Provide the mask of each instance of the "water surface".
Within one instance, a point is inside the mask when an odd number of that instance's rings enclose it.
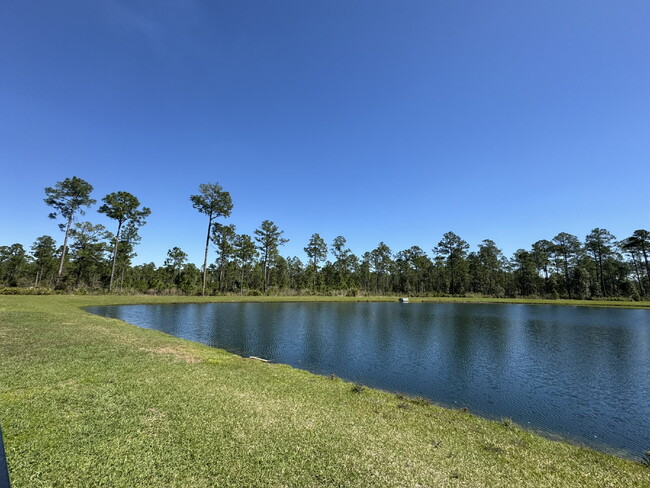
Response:
[[[370,386],[407,394],[423,396],[446,406],[461,407],[490,418],[509,418],[520,424],[597,448],[635,457],[650,447],[650,311],[642,310],[552,306],[472,304],[324,303],[213,303],[209,304],[138,305],[91,307],[89,311],[220,348],[245,356],[258,356],[321,374],[332,374]]]

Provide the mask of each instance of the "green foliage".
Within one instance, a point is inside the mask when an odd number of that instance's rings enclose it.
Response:
[[[467,278],[467,264],[465,260],[469,247],[468,243],[452,232],[447,232],[432,251],[445,260],[448,268],[450,277],[449,282],[449,293],[453,295],[463,293],[465,282]]]
[[[513,273],[516,284],[515,288],[519,290],[522,296],[531,296],[539,294],[541,285],[537,267],[534,255],[530,252],[519,248],[515,253],[514,260],[513,258],[515,268]]]
[[[390,271],[393,263],[391,250],[384,242],[380,242],[376,248],[369,253],[369,260],[375,275],[375,285],[374,289],[376,293],[384,294],[388,287],[388,274]]]
[[[314,233],[311,237],[308,244],[304,249],[305,252],[311,261],[312,283],[312,291],[316,290],[316,280],[318,272],[319,263],[323,261],[327,258],[327,246],[324,239],[318,234]]]
[[[146,207],[140,208],[140,203],[137,197],[127,192],[121,191],[108,194],[103,199],[104,203],[97,211],[118,222],[119,223],[114,237],[112,265],[109,286],[109,291],[113,290],[113,285],[122,228],[124,224],[130,224],[129,234],[125,251],[129,251],[129,242],[133,242],[137,235],[137,229],[145,223],[146,218],[151,214],[151,210]]]
[[[207,280],[207,274],[208,270],[207,266],[208,252],[213,226],[214,219],[218,217],[226,217],[230,216],[233,206],[232,200],[229,192],[224,191],[220,184],[216,183],[210,184],[199,184],[199,194],[189,196],[194,208],[201,213],[208,215],[208,223],[203,266],[203,273],[202,294],[205,295]]]
[[[609,279],[606,279],[605,272],[611,268],[606,266],[606,262],[614,255],[615,237],[605,229],[595,228],[586,236],[585,243],[585,249],[592,254],[593,258],[597,265],[597,280],[600,286],[597,295],[602,297],[608,295],[608,286]]]
[[[93,190],[93,185],[75,176],[56,183],[54,187],[45,187],[46,198],[44,200],[47,205],[56,210],[48,215],[53,219],[60,215],[67,221],[72,219],[77,212],[82,215],[85,213],[83,207],[89,207],[97,201],[89,197]]]
[[[246,234],[236,235],[234,243],[234,256],[236,264],[239,268],[240,272],[240,277],[238,286],[240,294],[243,294],[246,283],[251,270],[252,265],[258,254],[256,247],[251,236]]]
[[[71,235],[73,242],[70,247],[72,261],[72,270],[70,278],[74,277],[74,287],[78,288],[83,285],[91,287],[103,287],[104,278],[108,268],[107,255],[109,247],[108,242],[114,237],[102,224],[94,225],[89,222],[81,222],[75,224],[71,231]]]
[[[54,239],[47,235],[38,237],[31,247],[33,257],[37,266],[36,276],[34,286],[39,287],[43,281],[52,284],[54,283],[54,274],[56,270],[56,264],[57,260],[56,253],[56,243]]]
[[[164,263],[164,265],[169,274],[169,278],[175,287],[179,287],[184,266],[187,261],[187,254],[178,247],[175,247],[167,251],[167,258]]]
[[[260,253],[263,265],[263,292],[266,293],[268,282],[268,276],[269,264],[275,261],[278,254],[278,248],[289,240],[282,237],[283,233],[275,223],[269,220],[264,220],[258,229],[254,231],[258,249]]]
[[[83,207],[89,207],[97,201],[89,197],[94,187],[91,184],[75,176],[61,182],[57,182],[54,187],[45,187],[46,198],[44,200],[47,205],[56,210],[48,215],[53,219],[60,215],[64,218],[66,224],[60,224],[60,228],[65,232],[64,241],[62,248],[59,267],[57,275],[57,282],[59,282],[63,274],[69,235],[75,215],[78,213],[82,215],[86,214]]]
[[[118,222],[118,230],[125,222],[131,222],[137,227],[144,225],[146,217],[151,214],[151,210],[146,207],[140,208],[140,203],[137,197],[128,192],[118,191],[106,195],[103,199],[104,204],[99,207],[98,212],[104,214],[108,217]],[[120,237],[118,231],[116,238]]]
[[[310,260],[312,260],[314,268],[317,269],[318,267],[318,263],[324,261],[327,257],[327,246],[323,238],[318,234],[314,233],[311,237],[307,246],[304,250]]]
[[[0,282],[3,282],[12,287],[17,286],[24,285],[20,280],[29,263],[27,254],[22,245],[23,244],[16,243],[10,246],[0,246]]]
[[[211,222],[213,218],[222,216],[226,217],[230,216],[233,206],[232,200],[229,192],[224,191],[221,185],[216,182],[211,184],[199,184],[199,194],[189,196],[194,208],[200,212],[209,216]]]
[[[339,290],[345,290],[353,285],[352,275],[355,269],[358,259],[346,245],[346,239],[342,236],[337,236],[334,240],[331,249],[331,251],[334,256],[335,260],[330,271],[326,280],[326,284],[330,287]]]
[[[574,285],[571,279],[576,270],[579,256],[582,250],[581,243],[577,237],[568,233],[562,232],[557,235],[553,238],[551,251],[559,264],[557,266],[562,268],[564,272],[565,284],[565,290],[569,298],[572,298]]]
[[[0,287],[0,295],[51,295],[56,293],[54,289],[41,287],[39,288],[11,287]]]
[[[332,260],[327,261],[328,249],[324,238],[314,232],[304,249],[308,260],[304,265],[297,256],[281,256],[278,249],[289,240],[273,221],[265,219],[253,235],[237,234],[235,226],[215,222],[216,217],[229,217],[233,208],[231,196],[217,183],[199,185],[199,194],[189,196],[193,207],[209,217],[203,266],[198,272],[203,278],[197,282],[197,269],[178,248],[172,249],[160,269],[154,263],[132,266],[139,240],[138,230],[150,213],[148,207],[141,208],[137,198],[126,192],[114,192],[105,197],[98,211],[119,222],[112,238],[112,257],[107,254],[107,237],[97,237],[92,223],[73,223],[73,217],[95,202],[90,196],[93,186],[75,176],[46,189],[46,203],[54,208],[51,217],[63,216],[68,220],[59,226],[66,231],[63,245],[57,249],[55,241],[49,236],[39,236],[28,255],[20,244],[0,247],[0,285],[21,286],[52,286],[69,291],[85,289],[92,293],[113,288],[116,282],[121,293],[176,294],[247,294],[252,290],[260,290],[262,294],[353,296],[385,295],[418,296],[579,298],[588,300],[609,298],[643,300],[650,295],[650,231],[639,229],[619,243],[606,229],[596,228],[582,241],[569,233],[560,233],[551,240],[539,240],[528,249],[518,249],[510,260],[505,257],[494,241],[486,238],[470,253],[468,243],[452,232],[445,233],[430,256],[417,245],[394,253],[385,242],[359,256],[352,254],[343,235],[335,237],[330,248]],[[210,242],[215,244],[217,260],[208,266]],[[72,253],[67,253],[70,236]],[[61,264],[55,274],[55,260]],[[64,264],[70,272],[63,275]]]
[[[235,225],[225,225],[218,223],[213,224],[211,239],[217,248],[218,256],[217,260],[218,270],[218,291],[223,292],[226,287],[226,278],[228,267],[228,262],[235,252],[237,237]]]

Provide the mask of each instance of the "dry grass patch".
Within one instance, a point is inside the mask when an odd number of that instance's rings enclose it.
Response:
[[[190,364],[193,363],[198,363],[203,361],[201,358],[190,352],[185,348],[181,346],[176,347],[170,346],[164,346],[166,347],[154,348],[139,348],[140,351],[144,351],[152,354],[157,355],[171,356],[176,360]]]

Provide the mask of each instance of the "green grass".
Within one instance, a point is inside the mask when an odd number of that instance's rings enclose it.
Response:
[[[143,297],[0,296],[0,415],[13,487],[323,487],[591,487],[650,487],[650,468],[639,463],[543,438],[507,422],[491,422],[462,411],[441,408],[418,399],[410,399],[279,365],[249,360],[216,349],[85,313],[81,308],[92,304],[192,302],[215,299]]]
[[[212,296],[189,296],[173,295],[169,296],[141,295],[100,294],[96,295],[57,295],[62,300],[71,300],[79,306],[119,304],[164,303],[240,302],[394,302],[398,301],[398,296],[366,296],[354,297],[311,295],[281,296],[246,296],[234,295]],[[650,309],[650,301],[637,301],[612,299],[606,300],[547,299],[478,297],[468,296],[466,297],[410,297],[409,302],[414,303],[472,303],[505,304],[548,305],[623,308]]]

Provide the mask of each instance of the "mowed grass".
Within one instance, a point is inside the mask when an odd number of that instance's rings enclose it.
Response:
[[[30,296],[0,297],[0,421],[3,431],[13,487],[419,487],[650,487],[650,469],[642,464],[540,437],[508,423],[487,421],[460,410],[444,409],[420,400],[405,398],[275,364],[246,359],[219,350],[81,311],[81,307],[95,304],[200,301],[195,298]]]

